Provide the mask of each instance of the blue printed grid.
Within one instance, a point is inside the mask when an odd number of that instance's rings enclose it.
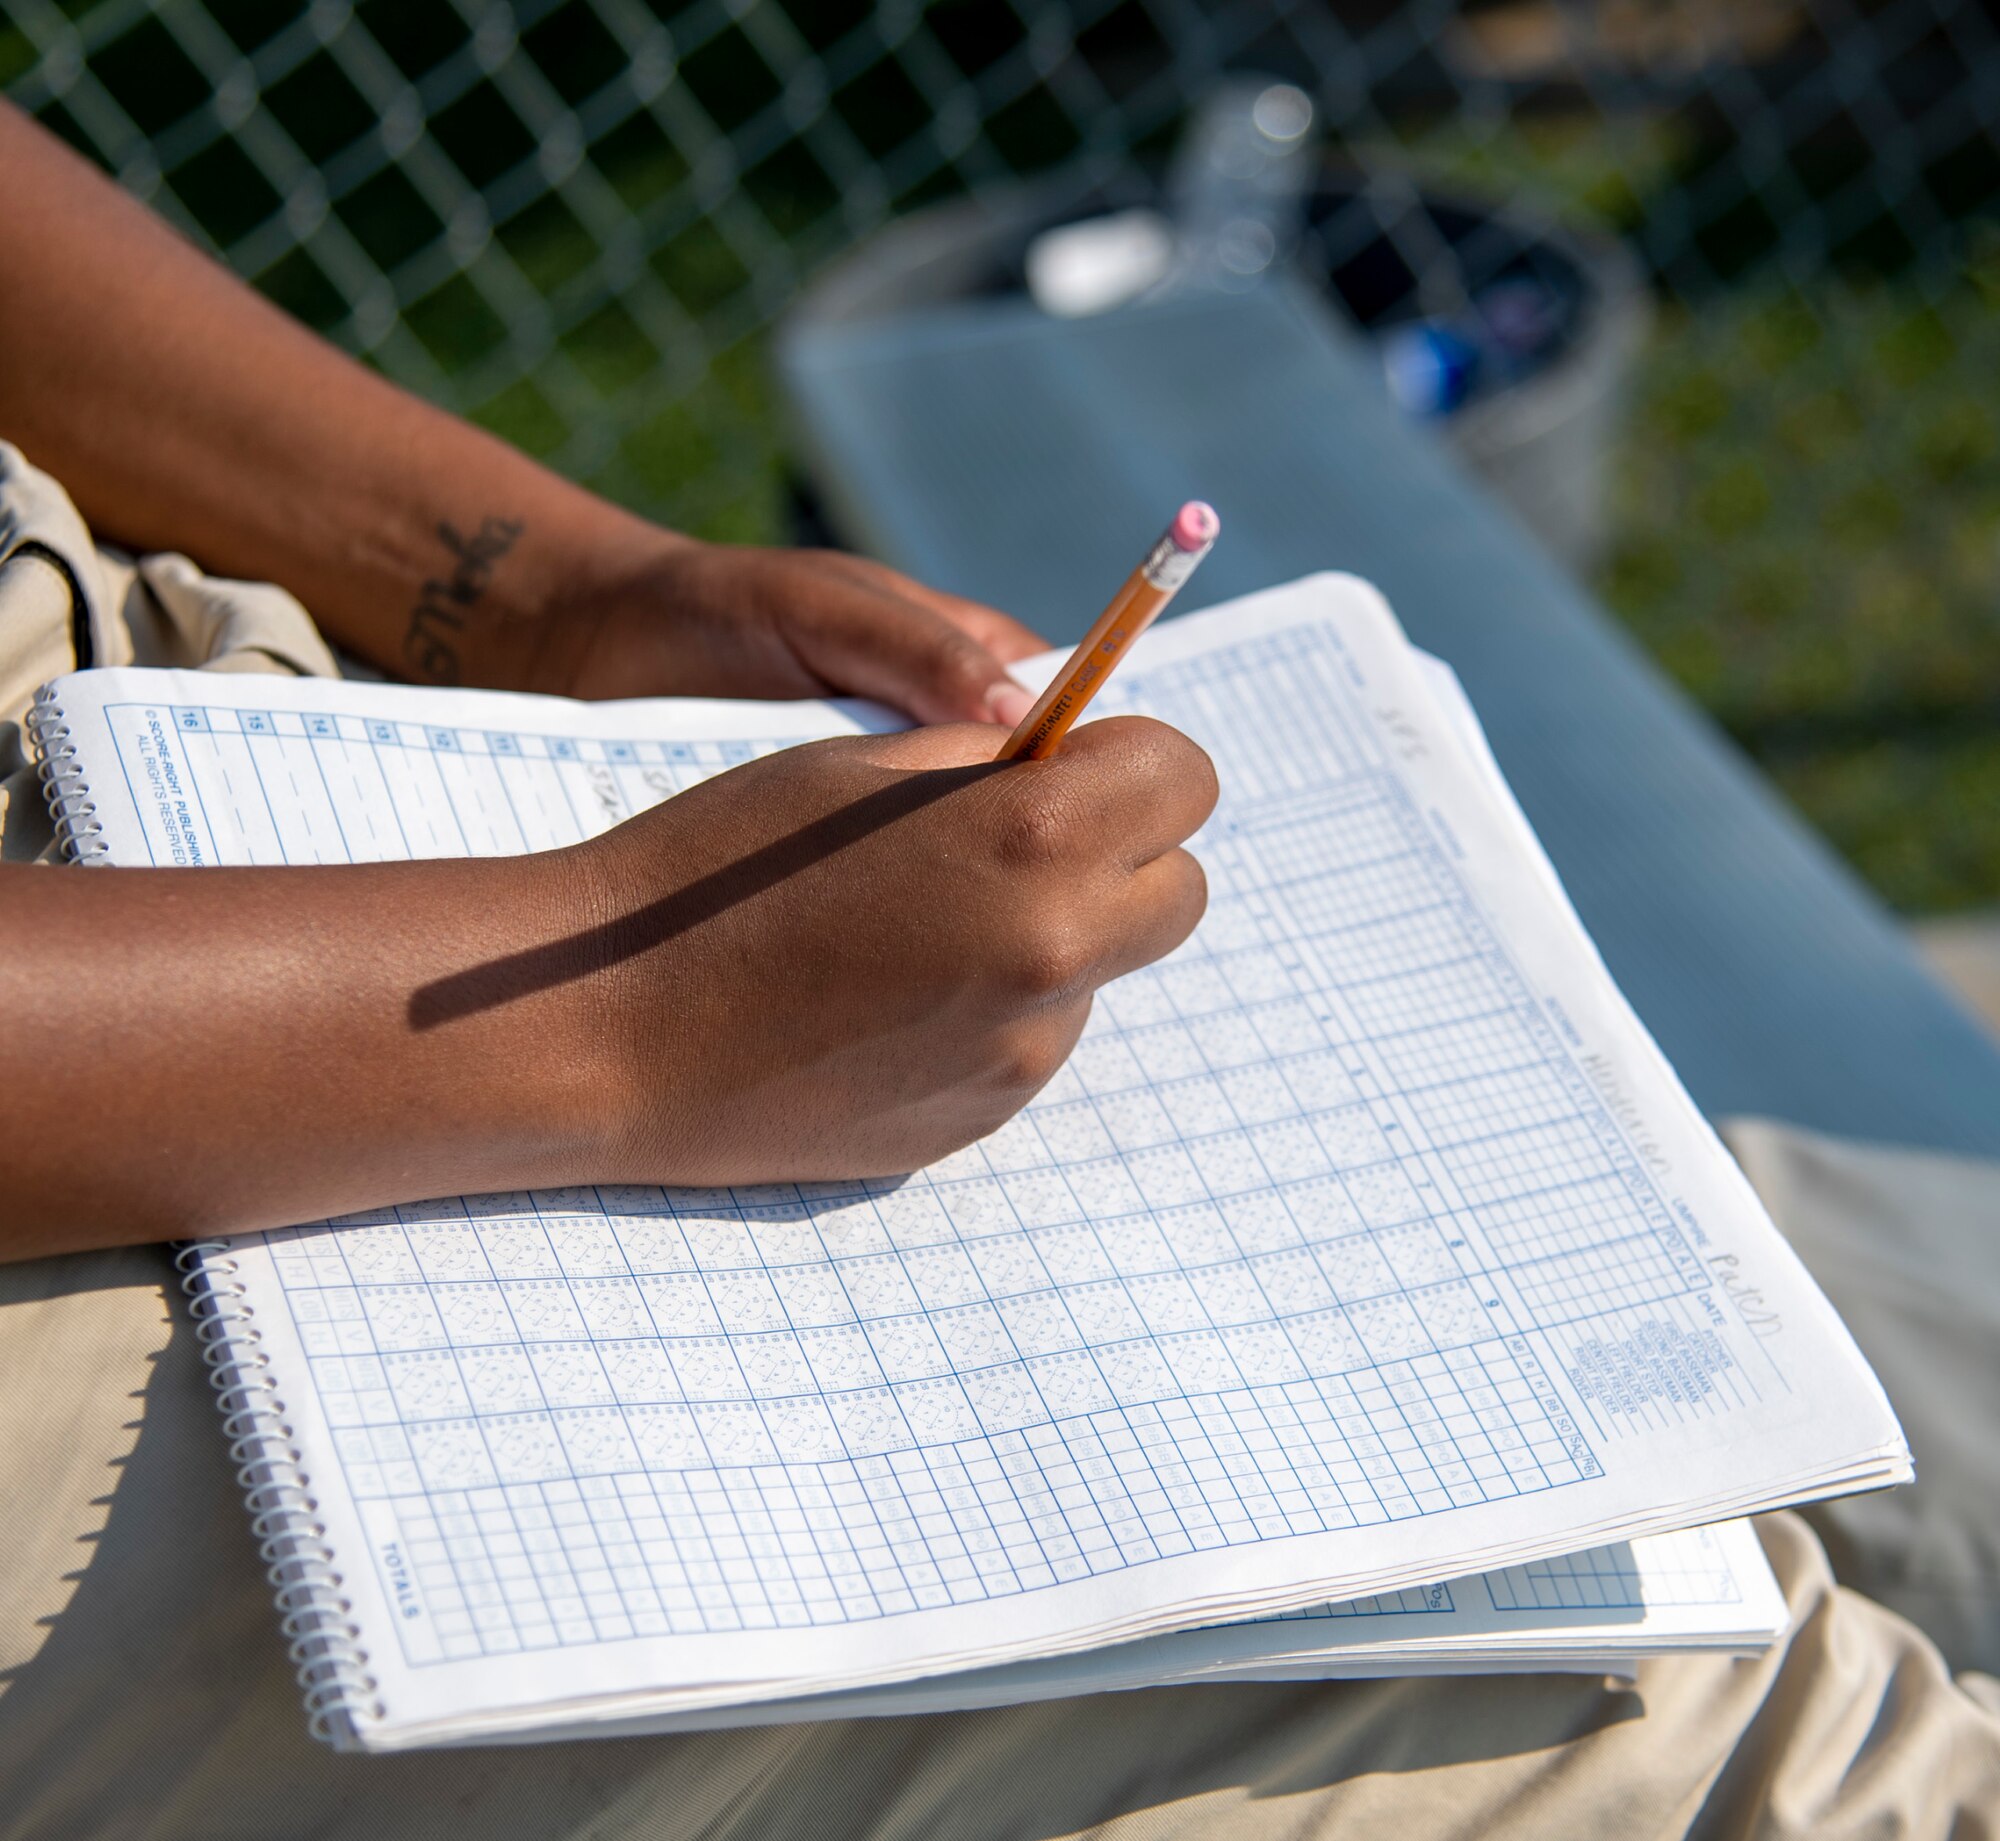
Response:
[[[1528,1344],[1533,1331],[1689,1291],[1685,1250],[1636,1158],[1556,1039],[1349,705],[1332,636],[1309,628],[1143,677],[1144,700],[1209,743],[1229,796],[1200,844],[1213,889],[1208,921],[1181,953],[1106,990],[1072,1061],[1028,1111],[988,1141],[898,1185],[726,1193],[582,1191],[479,1199],[267,1237],[354,1492],[392,1505],[447,1658],[661,1632],[839,1622],[1024,1591],[1204,1549],[1436,1513],[1600,1475],[1601,1464]],[[176,741],[213,747],[248,837],[253,787],[282,848],[318,774],[327,814],[373,798],[403,829],[379,854],[484,851],[568,841],[772,743],[722,750],[439,731],[176,711]],[[1259,699],[1290,695],[1326,749],[1304,758],[1244,692],[1253,673]]]
[[[449,1655],[641,1634],[846,1620],[1021,1591],[1178,1553],[1397,1518],[1573,1479],[1579,1469],[1546,1413],[1547,1383],[1524,1348],[1460,1348],[1373,1363],[1359,1345],[1323,1341],[1325,1311],[1299,1313],[1295,1335],[1314,1356],[1287,1354],[1286,1319],[1146,1336],[1137,1306],[1126,1338],[1035,1353],[1034,1314],[1062,1308],[1036,1249],[1073,1259],[1065,1229],[966,1236],[951,1222],[952,1184],[697,1212],[587,1217],[575,1195],[493,1199],[529,1211],[477,1219],[405,1217],[267,1237],[355,1495],[394,1502],[406,1553]],[[1152,1236],[1111,1237],[1131,1287],[1174,1277],[1164,1234],[1201,1225],[1165,1220]],[[1194,1390],[1216,1356],[1294,1373],[1287,1383]],[[1181,1310],[1227,1272],[1195,1267]]]
[[[181,839],[199,846],[193,861],[258,864],[359,862],[445,856],[513,854],[562,846],[592,836],[710,775],[791,743],[794,738],[673,743],[447,728],[351,715],[248,710],[226,707],[114,704],[107,707],[128,785],[142,812],[159,812],[162,826],[147,828],[154,863],[187,861],[168,846]],[[156,775],[163,740],[154,721],[170,726],[181,754],[182,784],[195,787],[184,814],[170,814]]]

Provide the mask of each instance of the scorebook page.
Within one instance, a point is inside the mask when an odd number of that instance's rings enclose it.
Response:
[[[981,1144],[905,1180],[707,1192],[599,1188],[453,1199],[239,1240],[235,1257],[366,1628],[386,1714],[360,1741],[563,1698],[611,1707],[680,1683],[682,1706],[872,1682],[1406,1587],[1908,1474],[1901,1434],[1868,1368],[1630,1013],[1379,596],[1350,578],[1318,577],[1155,630],[1097,703],[1179,725],[1215,757],[1223,800],[1194,846],[1211,880],[1209,915],[1184,949],[1104,990],[1072,1061],[1021,1116]],[[571,842],[752,753],[883,721],[859,706],[604,704],[180,674],[102,672],[59,687],[115,862],[243,863],[506,852]]]

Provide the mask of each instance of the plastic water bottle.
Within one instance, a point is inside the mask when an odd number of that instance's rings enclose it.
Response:
[[[1176,237],[1176,258],[1159,294],[1201,289],[1246,290],[1289,259],[1304,228],[1305,201],[1314,180],[1313,103],[1301,89],[1260,77],[1228,80],[1204,100],[1178,146],[1167,180],[1167,202]]]

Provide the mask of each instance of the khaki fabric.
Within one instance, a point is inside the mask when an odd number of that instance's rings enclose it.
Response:
[[[1934,1154],[1855,1146],[1762,1121],[1742,1120],[1725,1125],[1724,1137],[1811,1272],[1831,1297],[1904,1421],[1918,1474],[1914,1486],[1820,1504],[1807,1512],[1841,1579],[1930,1632],[1950,1665],[2000,1675],[2000,1178],[1991,1165]]]
[[[54,828],[37,775],[33,751],[23,719],[37,686],[75,667],[71,622],[74,599],[68,576],[48,554],[18,550],[0,559],[0,861],[28,861],[50,857],[54,848]]]
[[[1935,1646],[1905,1620],[1835,1584],[1819,1540],[1797,1516],[1767,1517],[1760,1530],[1795,1611],[1787,1642],[1757,1661],[1673,1660],[1646,1665],[1634,1686],[1553,1676],[1164,1690],[979,1713],[373,1759],[338,1756],[310,1741],[196,1345],[161,1248],[0,1267],[0,1841],[297,1837],[368,1841],[475,1835],[484,1841],[840,1837],[1055,1841],[1088,1833],[1128,1841],[1377,1834],[1545,1841],[1604,1836],[2000,1837],[2000,1686],[1978,1675],[1953,1680]],[[1962,1653],[1992,1660],[1989,1633],[1960,1608],[1993,1604],[1994,1359],[2000,1314],[1990,1277],[2000,1168],[1836,1146],[1757,1124],[1738,1134],[1739,1155],[1884,1372],[1925,1468],[1918,1491],[1823,1512],[1839,1555],[1919,1613],[1931,1606],[1974,1632]],[[0,446],[0,724],[16,725],[36,685],[85,657],[331,674],[334,665],[296,603],[276,590],[213,581],[177,557],[129,563],[95,549],[61,492]],[[36,855],[32,785],[15,728],[0,727],[0,812],[8,855]]]
[[[1833,1584],[1821,1549],[1796,1516],[1760,1524],[1797,1619],[1787,1643],[1757,1662],[1671,1660],[1645,1666],[1633,1688],[1563,1677],[1166,1690],[984,1713],[371,1760],[337,1756],[309,1742],[189,1331],[168,1301],[166,1256],[152,1250],[14,1268],[0,1275],[0,1434],[11,1457],[0,1508],[0,1837],[491,1837],[1066,1837],[1305,1836],[1396,1831],[1432,1837],[2000,1835],[2000,1713],[1952,1682],[1934,1648],[1906,1622]]]
[[[53,831],[21,722],[39,685],[78,668],[129,664],[335,677],[340,674],[333,655],[299,601],[279,587],[210,577],[183,556],[162,554],[133,559],[97,545],[60,485],[27,462],[18,449],[0,441],[0,860],[46,859],[53,854]]]
[[[2000,1837],[2000,1686],[1978,1676],[1954,1682],[1934,1645],[1902,1618],[1835,1584],[1819,1541],[1796,1515],[1767,1517],[1759,1527],[1795,1611],[1790,1637],[1757,1661],[1674,1659],[1646,1665],[1631,1688],[1590,1678],[1540,1677],[1173,1689],[980,1713],[374,1759],[338,1756],[309,1741],[191,1330],[176,1304],[166,1252],[145,1249],[0,1268],[0,1813],[0,1839],[323,1836],[328,1841],[403,1841],[469,1833],[490,1841],[694,1837],[966,1837],[1291,1837],[1383,1832],[1546,1841],[1597,1836]],[[1968,1350],[1994,1347],[1995,1323],[1951,1312],[1946,1284],[1921,1332]],[[2000,1169],[1953,1166],[1992,1197]]]

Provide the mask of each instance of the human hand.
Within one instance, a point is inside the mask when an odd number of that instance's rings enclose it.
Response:
[[[744,765],[572,849],[505,857],[77,877],[0,872],[0,1080],[19,1116],[1,1152],[0,1259],[271,1227],[417,1197],[607,1181],[696,1184],[893,1174],[928,1163],[1000,1124],[1055,1072],[1083,1026],[1095,986],[1184,940],[1205,902],[1202,871],[1179,845],[1210,811],[1216,791],[1208,759],[1180,734],[1139,718],[1111,718],[1076,731],[1053,759],[997,766],[995,730],[970,724],[817,743]]]
[[[1046,649],[1045,642],[1022,624],[990,608],[929,588],[868,559],[836,552],[713,545],[654,532],[633,551],[601,556],[577,577],[552,615],[529,688],[591,698],[672,694],[779,699],[839,695],[874,697],[924,722],[981,721],[1013,727],[1032,705],[1032,695],[1007,676],[1005,665]]]
[[[1174,729],[1127,716],[1083,727],[1048,761],[996,766],[994,731],[973,724],[819,742],[767,757],[710,780],[574,850],[539,859],[608,918],[561,945],[556,962],[584,995],[591,1052],[614,1068],[610,1139],[595,1156],[600,1176],[629,1181],[712,1184],[893,1174],[919,1167],[995,1129],[1056,1073],[1083,1027],[1096,986],[1169,952],[1190,934],[1206,903],[1203,872],[1181,845],[1212,811],[1217,785],[1207,756]]]

